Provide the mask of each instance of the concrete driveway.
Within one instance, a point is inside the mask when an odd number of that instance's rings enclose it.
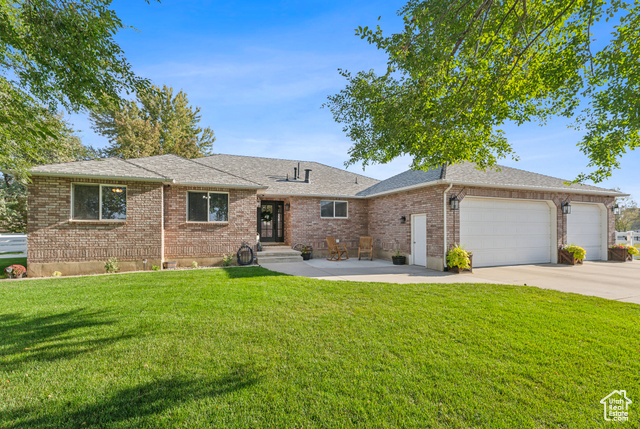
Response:
[[[509,284],[535,286],[565,292],[569,292],[615,300],[640,304],[640,261],[626,262],[586,262],[581,266],[572,266],[551,264],[525,265],[500,267],[476,268],[473,273],[456,274],[431,270],[415,266],[394,266],[390,261],[376,260],[371,261],[352,259],[343,261],[333,262],[322,259],[313,259],[306,262],[262,264],[267,269],[292,275],[328,280],[339,280],[369,282],[406,283],[486,283]]]

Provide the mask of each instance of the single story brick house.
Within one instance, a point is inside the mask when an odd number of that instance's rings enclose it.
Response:
[[[31,276],[49,276],[54,270],[67,274],[103,272],[105,259],[117,257],[123,270],[143,269],[143,259],[149,267],[170,260],[187,267],[193,260],[205,265],[220,261],[223,254],[235,253],[243,241],[255,244],[258,233],[260,243],[290,245],[301,243],[313,245],[315,258],[326,255],[326,236],[335,236],[355,252],[360,236],[373,236],[376,258],[388,258],[397,250],[408,257],[409,263],[439,270],[444,269],[446,249],[455,242],[474,252],[474,266],[483,266],[557,262],[557,248],[564,243],[574,243],[586,247],[588,259],[606,260],[608,245],[614,243],[614,199],[624,193],[578,183],[567,186],[564,180],[507,167],[482,172],[469,163],[450,165],[426,171],[408,171],[382,181],[314,162],[227,155],[218,155],[188,160],[172,154],[125,160],[117,158],[46,165],[33,168],[28,201],[28,267]]]

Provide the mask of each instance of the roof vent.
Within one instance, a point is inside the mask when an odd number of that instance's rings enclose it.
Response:
[[[313,170],[309,169],[305,169],[305,183],[310,183],[310,172]]]
[[[298,169],[295,166],[294,169],[294,173],[293,180],[296,180],[297,178]]]

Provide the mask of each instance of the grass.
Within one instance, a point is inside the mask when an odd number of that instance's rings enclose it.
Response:
[[[25,257],[21,257],[19,258],[0,258],[0,279],[8,277],[6,276],[8,275],[4,272],[5,268],[11,265],[17,264],[22,265],[27,268],[27,258]]]
[[[84,428],[353,427],[539,428],[544,427],[589,428],[605,426],[600,399],[615,389],[626,389],[631,400],[629,428],[640,423],[640,306],[528,287],[479,284],[419,285],[331,282],[284,276],[255,267],[2,282],[0,286],[0,428]]]

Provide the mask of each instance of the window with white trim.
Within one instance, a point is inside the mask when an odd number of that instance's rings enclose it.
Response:
[[[348,218],[348,201],[338,201],[322,200],[321,203],[321,218]]]
[[[126,220],[127,206],[127,197],[126,186],[98,184],[72,184],[72,220],[94,220],[98,221],[107,220],[115,220],[119,221]]]
[[[191,222],[228,222],[228,203],[229,199],[228,193],[212,192],[207,192],[187,191],[187,220]]]

